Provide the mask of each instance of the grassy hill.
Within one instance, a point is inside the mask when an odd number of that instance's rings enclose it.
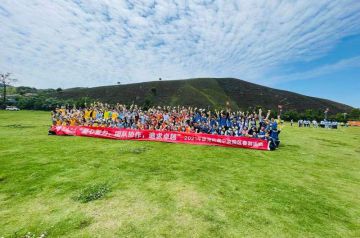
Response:
[[[360,175],[359,171],[360,163],[360,128],[342,128],[334,130],[285,126],[281,134],[282,143],[279,149],[271,152],[229,148],[153,142],[120,141],[70,136],[47,136],[50,121],[48,112],[34,111],[0,112],[0,237],[23,237],[28,231],[38,236],[44,232],[49,237],[278,237],[360,237],[360,231]],[[105,195],[100,199],[94,200],[90,190]]]
[[[141,105],[147,104],[162,105],[187,105],[205,107],[224,107],[227,101],[230,102],[232,109],[247,109],[250,107],[260,106],[265,108],[276,109],[279,104],[283,105],[285,110],[294,109],[299,111],[303,111],[307,109],[322,110],[329,108],[332,113],[345,112],[351,111],[352,107],[339,103],[324,99],[306,96],[291,92],[267,87],[232,78],[198,78],[196,79],[166,81],[157,81],[131,84],[108,86],[89,88],[77,88],[67,89],[61,92],[55,92],[53,96],[63,99],[78,99],[84,97],[88,97],[110,103],[122,102],[128,104],[134,102]]]

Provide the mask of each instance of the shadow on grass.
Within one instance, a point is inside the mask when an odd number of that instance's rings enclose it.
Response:
[[[33,125],[29,125],[15,124],[11,124],[9,125],[5,125],[1,127],[13,128],[20,129],[29,128],[33,128],[37,127]]]
[[[323,145],[326,146],[350,146],[349,144],[342,141],[335,140],[331,139],[322,138],[312,137],[312,139],[316,139],[314,140],[325,142]]]
[[[133,148],[121,148],[119,152],[122,154],[141,154],[149,150],[149,148],[147,147],[137,147]]]

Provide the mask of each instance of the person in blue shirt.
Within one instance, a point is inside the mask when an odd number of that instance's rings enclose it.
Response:
[[[277,123],[274,118],[271,118],[271,120],[269,124],[272,130],[277,130]]]
[[[277,126],[278,128],[277,122],[273,119],[275,118],[271,118],[271,121],[269,123],[269,135],[272,139],[275,144],[276,147],[278,147],[280,143],[279,136],[278,137],[279,133]]]
[[[266,134],[265,127],[262,126],[258,134],[258,136],[261,140],[262,139],[266,140]]]
[[[214,116],[212,116],[210,120],[210,126],[213,127],[215,125],[217,125],[217,122]]]
[[[226,123],[227,120],[226,115],[222,113],[219,117],[219,126],[224,127],[225,127],[227,122]]]
[[[217,127],[215,123],[210,129],[210,131],[209,129],[210,134],[218,134]]]
[[[192,119],[193,123],[199,123],[201,120],[201,116],[197,110],[195,113],[195,115],[193,115],[193,121]]]
[[[232,127],[232,123],[227,117],[226,122],[226,128],[231,128]]]
[[[206,123],[207,122],[207,118],[208,118],[206,114],[204,113],[202,113],[200,119],[200,121]]]

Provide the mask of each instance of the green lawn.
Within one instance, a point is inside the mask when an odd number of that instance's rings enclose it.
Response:
[[[50,119],[49,113],[28,111],[12,112],[0,111],[0,237],[23,237],[28,231],[38,236],[45,232],[48,237],[221,237],[360,237],[360,128],[343,128],[336,130],[291,127],[287,125],[281,134],[282,145],[275,151],[259,151],[243,149],[150,142],[137,142],[75,137],[47,136]],[[85,190],[93,187],[103,188],[102,198],[87,202],[78,198]]]

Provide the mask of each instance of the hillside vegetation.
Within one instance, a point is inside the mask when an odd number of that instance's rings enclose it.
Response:
[[[276,109],[279,104],[283,106],[285,110],[296,110],[300,112],[310,109],[315,110],[322,110],[329,108],[332,113],[345,112],[349,112],[353,107],[328,100],[306,96],[291,92],[267,87],[232,78],[199,78],[195,79],[164,81],[157,81],[131,84],[108,86],[89,88],[74,88],[61,91],[54,91],[52,96],[63,99],[77,99],[87,97],[109,103],[115,103],[119,102],[129,104],[133,102],[140,105],[182,105],[206,107],[225,107],[227,101],[234,110],[241,109],[245,110],[259,106],[266,108]]]

